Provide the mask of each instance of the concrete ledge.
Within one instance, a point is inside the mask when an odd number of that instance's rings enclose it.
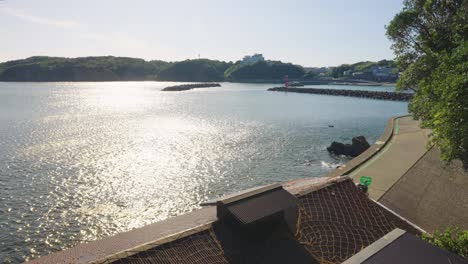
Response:
[[[368,259],[388,245],[406,233],[405,231],[397,228],[392,231],[376,241],[356,254],[344,262],[342,263],[345,264],[358,264],[362,263]]]
[[[293,194],[297,196],[302,196],[307,194],[332,185],[341,182],[345,180],[350,179],[348,176],[340,176],[336,177],[329,177],[309,178],[299,179],[290,181],[283,184],[284,188]]]
[[[139,245],[133,248],[123,250],[123,251],[110,255],[98,260],[89,263],[98,264],[111,263],[116,260],[122,259],[156,247],[197,233],[207,230],[211,227],[212,223],[210,222],[205,224],[182,231],[178,233],[172,234],[144,244]]]
[[[131,254],[128,251],[140,250],[171,241],[200,231],[204,228],[208,228],[216,219],[216,209],[212,205],[186,214],[171,218],[152,224],[100,240],[82,244],[72,248],[45,256],[28,262],[36,264],[41,263],[47,264],[52,263],[104,263],[110,258]]]

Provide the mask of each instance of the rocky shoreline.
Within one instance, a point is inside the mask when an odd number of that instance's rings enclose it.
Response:
[[[408,93],[385,92],[379,91],[350,90],[332,89],[307,88],[292,88],[278,87],[268,88],[268,91],[291,92],[298,93],[319,94],[324,95],[343,96],[347,96],[354,97],[376,99],[381,100],[404,101],[410,101],[413,95]]]
[[[358,136],[353,138],[352,139],[352,144],[344,144],[340,142],[335,142],[334,140],[328,148],[327,146],[327,150],[331,153],[335,154],[336,155],[343,155],[347,156],[356,157],[358,156],[371,147],[364,136]]]
[[[216,87],[220,87],[222,86],[218,83],[196,83],[192,84],[188,84],[172,86],[166,87],[160,91],[180,91],[189,90],[197,88],[203,88]]]

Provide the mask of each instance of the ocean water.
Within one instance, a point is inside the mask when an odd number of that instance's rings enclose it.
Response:
[[[98,239],[191,211],[207,200],[254,186],[304,177],[319,177],[347,160],[343,157],[336,157],[329,155],[325,148],[333,141],[350,141],[353,136],[364,135],[371,144],[380,136],[389,117],[407,113],[407,103],[347,97],[271,92],[265,90],[276,85],[223,83],[221,87],[178,92],[160,92],[162,88],[176,83],[152,82],[105,82],[101,83],[0,83],[0,262],[15,263],[74,246],[80,243]],[[339,86],[344,89],[384,89],[380,87]]]

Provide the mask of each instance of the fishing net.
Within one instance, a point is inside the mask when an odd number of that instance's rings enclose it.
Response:
[[[301,202],[296,236],[299,242],[305,246],[309,253],[322,263],[341,263],[394,229],[398,227],[416,234],[418,231],[404,221],[394,215],[377,204],[368,199],[364,193],[359,191],[351,180],[346,180],[305,195],[300,198]]]
[[[174,241],[160,245],[155,245],[151,249],[141,252],[129,252],[128,257],[108,261],[115,263],[123,264],[132,263],[138,264],[155,263],[167,264],[230,263],[281,263],[276,255],[290,255],[287,259],[293,260],[295,256],[303,252],[310,257],[308,262],[296,261],[294,263],[341,263],[397,227],[415,233],[419,232],[407,223],[367,198],[365,194],[357,189],[351,180],[345,180],[301,196],[297,221],[297,232],[289,237],[281,235],[283,231],[275,230],[271,236],[265,237],[264,241],[253,242],[245,239],[239,238],[231,228],[220,223],[215,224],[208,229]]]

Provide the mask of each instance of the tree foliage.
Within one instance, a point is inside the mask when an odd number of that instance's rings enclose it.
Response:
[[[462,230],[458,228],[448,227],[445,231],[441,232],[435,232],[433,236],[423,234],[422,239],[429,243],[456,254],[468,259],[468,230]]]
[[[431,142],[435,143],[441,150],[442,158],[446,160],[460,159],[466,163],[468,160],[468,70],[468,43],[466,43],[453,51],[451,55],[446,54],[440,57],[440,64],[431,72],[429,77],[422,80],[413,100],[409,105],[409,109],[417,119],[421,119],[423,127],[427,127],[432,129],[432,133]]]
[[[106,81],[129,80],[142,80],[155,79],[158,72],[170,64],[162,61],[146,61],[142,59],[109,56],[103,57],[62,58],[58,57],[51,57],[37,56],[21,60],[10,61],[0,64],[0,80],[7,81]]]
[[[293,78],[298,78],[304,76],[304,70],[300,66],[279,62],[263,62],[258,64],[246,66],[215,60],[204,59],[186,60],[178,62],[148,61],[141,59],[109,56],[103,57],[93,57],[71,58],[37,56],[24,59],[0,63],[0,81],[111,81],[134,80],[152,80],[198,82],[223,81],[227,71],[228,80],[234,80],[238,79],[253,80],[263,79],[270,80],[281,80],[286,74]]]
[[[165,69],[159,72],[158,76],[158,80],[173,81],[200,82],[215,81],[222,81],[224,78],[224,73],[232,64],[225,62],[215,60],[201,59],[195,60],[187,60],[179,62],[174,63]]]
[[[5,81],[116,81],[141,80],[194,81],[219,81],[223,80],[225,70],[233,64],[231,63],[207,59],[191,60],[171,63],[157,60],[150,61],[146,61],[142,59],[110,56],[100,57],[65,58],[37,56],[21,60],[10,61],[0,64],[0,80]]]
[[[468,64],[468,51],[466,37],[468,33],[468,25],[467,18],[468,0],[405,0],[403,10],[395,16],[387,27],[387,35],[393,43],[392,47],[397,58],[396,62],[400,70],[404,70],[396,85],[399,90],[410,89],[415,91],[414,99],[409,103],[409,109],[415,118],[420,119],[423,127],[432,129],[433,135],[430,142],[441,149],[441,156],[445,160],[461,159],[465,166],[468,167],[468,84],[467,80]]]
[[[319,79],[319,74],[315,72],[311,71],[307,72],[302,76],[302,79],[307,80],[314,80]]]
[[[284,63],[276,61],[260,61],[253,64],[243,65],[239,62],[234,65],[225,71],[225,78],[229,80],[282,80],[285,75],[288,75],[292,79],[301,78],[305,73],[304,69],[300,66],[289,63]]]

